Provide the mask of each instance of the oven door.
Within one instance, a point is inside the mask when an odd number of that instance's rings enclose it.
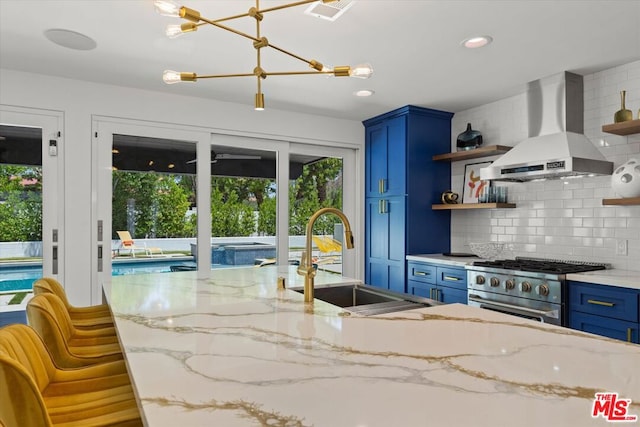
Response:
[[[509,296],[471,289],[469,289],[468,300],[468,305],[521,317],[540,322],[558,325],[562,325],[562,308],[561,304],[550,303]]]

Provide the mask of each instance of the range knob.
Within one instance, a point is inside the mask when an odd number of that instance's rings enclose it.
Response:
[[[547,296],[549,293],[549,288],[547,284],[542,284],[538,286],[537,285],[536,291],[538,295],[543,296]]]
[[[493,277],[490,279],[490,284],[492,287],[496,287],[499,286],[500,282],[499,278]]]
[[[515,287],[515,280],[513,279],[507,279],[505,282],[505,289],[510,290],[514,289]]]
[[[531,292],[532,287],[530,283],[526,281],[525,281],[521,283],[521,291],[524,292]]]
[[[485,283],[485,277],[481,275],[477,275],[479,276],[476,276],[476,284],[480,284],[481,285]]]

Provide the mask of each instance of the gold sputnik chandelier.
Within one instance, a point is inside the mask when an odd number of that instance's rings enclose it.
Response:
[[[244,73],[209,75],[199,75],[193,72],[178,72],[170,70],[164,71],[163,77],[164,83],[171,84],[182,82],[195,82],[200,79],[240,77],[255,77],[257,81],[257,92],[255,96],[255,110],[264,110],[264,95],[262,91],[262,80],[269,76],[320,74],[344,77],[369,78],[374,72],[369,64],[354,66],[337,66],[330,68],[325,66],[317,60],[304,58],[273,44],[261,34],[261,23],[266,13],[311,3],[330,3],[338,0],[304,0],[260,10],[259,0],[255,1],[255,7],[251,7],[246,13],[214,20],[203,17],[199,12],[184,6],[180,6],[169,0],[154,0],[155,8],[162,15],[182,18],[188,22],[178,25],[169,25],[166,31],[167,37],[174,38],[185,33],[197,31],[200,26],[207,24],[233,33],[252,41],[256,52],[256,66],[251,73]],[[267,71],[262,68],[261,57],[262,48],[270,48],[303,62],[309,65],[312,70],[300,71]],[[256,36],[251,35],[222,24],[223,22],[248,17],[255,19],[256,25]]]

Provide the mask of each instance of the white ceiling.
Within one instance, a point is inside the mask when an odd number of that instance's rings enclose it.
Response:
[[[315,59],[328,65],[352,65],[370,61],[376,73],[370,80],[316,76],[268,77],[263,84],[267,107],[360,120],[409,104],[455,112],[523,92],[527,82],[564,70],[586,74],[640,59],[640,0],[485,1],[359,0],[337,22],[329,22],[303,14],[306,5],[266,14],[261,30],[269,41],[307,59]],[[168,86],[161,81],[161,73],[166,69],[207,74],[252,72],[255,65],[255,52],[249,40],[210,26],[172,41],[163,35],[167,23],[180,23],[155,13],[152,0],[0,0],[0,67],[98,82],[241,103],[252,109],[256,87],[255,78],[215,79]],[[213,19],[245,12],[256,3],[243,0],[184,0],[184,5],[199,10],[203,16]],[[45,39],[42,32],[52,28],[64,28],[82,33],[97,41],[97,49],[90,51],[76,51],[57,46]],[[263,68],[269,71],[309,70],[306,65],[269,49],[263,55]],[[470,50],[461,47],[460,42],[467,37],[480,34],[492,35],[494,43],[482,49]],[[246,17],[227,24],[248,33],[254,33],[255,23]],[[364,88],[375,90],[375,96],[357,99],[351,92]],[[261,0],[262,8],[287,3],[279,0]]]

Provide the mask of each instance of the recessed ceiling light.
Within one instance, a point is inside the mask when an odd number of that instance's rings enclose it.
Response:
[[[360,90],[353,92],[354,95],[358,97],[365,97],[372,96],[375,92],[372,90],[364,89],[366,90]]]
[[[45,37],[57,45],[71,49],[78,50],[91,50],[96,48],[97,44],[93,39],[83,34],[74,31],[63,29],[49,29],[44,31]]]
[[[489,44],[493,41],[493,37],[484,35],[486,36],[476,36],[468,38],[462,41],[461,44],[465,47],[470,49],[483,47]]]

